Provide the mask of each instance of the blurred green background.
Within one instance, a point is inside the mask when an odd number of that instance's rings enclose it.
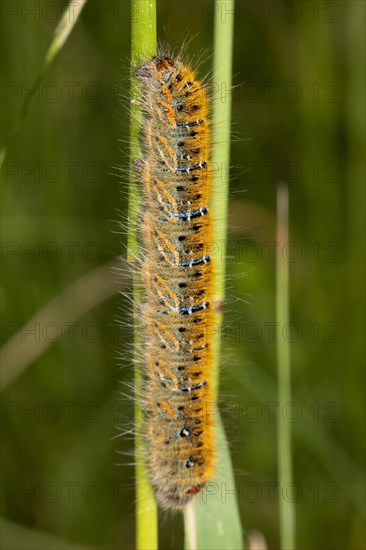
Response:
[[[235,21],[232,168],[228,251],[228,299],[224,331],[220,405],[232,450],[244,535],[260,530],[270,548],[279,548],[276,440],[275,414],[284,414],[293,424],[298,549],[364,549],[364,496],[364,180],[365,4],[359,0],[290,2],[275,0],[267,2],[237,2]],[[122,252],[127,237],[114,221],[126,219],[128,179],[117,175],[116,165],[128,166],[128,69],[131,11],[128,1],[89,0],[75,28],[36,92],[23,127],[10,142],[1,177],[2,219],[2,314],[3,378],[17,366],[23,369],[2,392],[2,548],[134,548],[133,457],[116,454],[132,452],[132,441],[127,437],[114,439],[117,423],[129,427],[134,404],[119,394],[132,379],[128,299],[115,294],[130,288],[125,276],[111,269]],[[4,140],[19,117],[21,107],[37,75],[66,2],[21,0],[2,3],[2,132]],[[291,262],[291,327],[284,327],[283,336],[291,341],[293,404],[278,412],[276,381],[276,346],[272,331],[275,321],[275,216],[276,184],[284,180],[290,188],[290,247],[283,251]],[[194,37],[188,46],[188,56],[203,53],[200,75],[210,72],[213,34],[213,1],[158,1],[158,33],[161,41],[179,48],[185,39]],[[161,525],[161,548],[182,548],[181,519],[164,516]],[[225,18],[225,3],[219,3],[220,16]]]

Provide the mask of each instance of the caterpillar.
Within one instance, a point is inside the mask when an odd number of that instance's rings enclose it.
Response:
[[[213,294],[215,267],[213,259],[208,253],[212,238],[212,224],[210,211],[211,173],[210,153],[211,149],[210,110],[208,91],[192,69],[181,61],[161,52],[155,58],[137,69],[137,78],[141,86],[141,103],[143,115],[142,140],[143,157],[138,169],[142,190],[141,237],[144,254],[141,263],[141,279],[144,292],[140,310],[143,336],[142,358],[146,368],[146,382],[144,400],[145,420],[144,429],[147,465],[158,503],[165,509],[181,509],[198,493],[212,477],[215,465],[214,419],[208,412],[208,405],[213,402],[212,383],[212,346],[214,319]]]

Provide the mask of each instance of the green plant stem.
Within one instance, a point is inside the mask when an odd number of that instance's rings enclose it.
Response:
[[[278,433],[278,442],[277,446],[278,460],[280,528],[281,548],[285,550],[295,550],[295,508],[293,500],[292,450],[291,437],[291,423],[281,413],[291,401],[290,352],[290,346],[289,341],[283,338],[282,329],[289,324],[289,263],[283,253],[289,241],[288,226],[288,191],[286,185],[280,184],[277,193],[277,250],[276,273],[276,307],[277,329],[277,359],[279,412],[277,425]]]
[[[143,412],[136,401],[135,410],[135,427],[136,431],[135,442],[136,506],[136,549],[141,550],[154,550],[158,548],[157,506],[145,466],[144,442],[142,436]],[[134,160],[142,156],[139,141],[142,114],[139,105],[140,94],[138,84],[133,74],[131,74],[131,89],[130,154],[131,158],[129,196],[128,233],[128,259],[133,265],[138,248],[137,222],[141,199],[133,165]],[[156,55],[157,44],[156,33],[156,0],[133,0],[132,6],[131,51],[131,57],[132,71]],[[143,384],[143,375],[140,364],[135,360],[135,373],[134,380],[136,395],[141,395]],[[139,282],[136,275],[134,282],[134,318],[136,327],[139,314],[137,309],[140,302]],[[135,346],[138,347],[140,343],[139,334],[135,328],[134,338]]]
[[[213,148],[212,153],[213,168],[214,172],[211,205],[211,209],[213,220],[213,243],[215,258],[216,279],[215,283],[214,302],[217,306],[216,325],[216,335],[213,348],[214,366],[214,392],[217,398],[221,343],[221,329],[223,318],[222,310],[225,297],[225,288],[226,266],[225,262],[227,235],[227,226],[229,179],[231,128],[232,76],[232,62],[235,0],[228,0],[224,2],[220,1],[216,3],[214,27],[214,50],[213,81],[214,93],[212,107],[213,114],[212,133]],[[224,3],[225,17],[222,17],[222,7]]]

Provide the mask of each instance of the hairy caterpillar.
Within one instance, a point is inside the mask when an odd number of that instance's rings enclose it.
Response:
[[[137,70],[137,77],[141,84],[144,119],[142,128],[143,158],[138,170],[143,191],[142,227],[141,231],[144,254],[141,264],[141,275],[144,291],[141,313],[144,336],[143,355],[147,375],[145,400],[145,413],[146,459],[158,502],[164,509],[183,508],[213,475],[215,456],[213,416],[207,414],[208,404],[212,402],[212,348],[214,263],[208,252],[211,241],[210,192],[211,188],[209,104],[207,90],[189,67],[179,60],[163,54],[159,55]]]

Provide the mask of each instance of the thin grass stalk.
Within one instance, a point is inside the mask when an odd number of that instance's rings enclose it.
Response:
[[[293,494],[292,451],[291,432],[291,423],[281,413],[291,401],[290,346],[288,339],[283,338],[282,330],[284,326],[288,326],[289,320],[289,263],[283,253],[289,241],[288,218],[288,188],[282,184],[277,189],[277,246],[276,273],[276,308],[277,330],[277,360],[279,412],[277,426],[277,439],[279,494],[280,534],[281,546],[282,550],[295,550],[295,508]]]
[[[156,0],[133,0],[131,7],[131,12],[133,16],[131,20],[131,87],[130,91],[131,103],[130,136],[130,155],[131,159],[130,172],[128,222],[128,260],[133,263],[138,249],[137,226],[137,217],[142,202],[133,164],[134,160],[142,156],[139,142],[142,114],[139,105],[139,86],[134,74],[135,69],[156,55],[157,44],[156,29]],[[145,464],[144,442],[142,437],[143,413],[136,399],[135,408],[135,465],[136,501],[136,548],[143,550],[156,550],[158,546],[158,515],[156,502],[149,480]],[[135,347],[140,346],[140,339],[137,329],[138,314],[137,305],[140,301],[139,281],[135,275],[134,284],[134,339]],[[134,382],[136,395],[140,395],[143,387],[143,375],[140,364],[135,360],[134,375]]]
[[[82,10],[88,0],[71,0],[66,7],[54,33],[53,38],[45,54],[42,68],[36,78],[31,88],[31,92],[27,95],[23,102],[21,112],[19,118],[12,127],[9,133],[7,140],[2,148],[0,152],[0,169],[5,159],[10,142],[16,137],[22,127],[27,116],[30,104],[37,92],[45,74],[56,56],[62,48],[78,20]]]
[[[8,386],[16,381],[18,377],[52,346],[56,343],[54,339],[44,338],[38,340],[30,339],[24,339],[24,334],[28,326],[47,326],[47,323],[57,321],[60,331],[60,335],[68,331],[71,322],[76,322],[90,311],[116,294],[118,290],[122,290],[127,284],[128,278],[125,274],[120,277],[119,289],[110,276],[111,270],[115,265],[114,260],[99,266],[71,283],[44,305],[30,318],[26,322],[0,349],[0,363],[1,367],[0,388],[2,393]]]
[[[232,66],[235,0],[222,1],[215,1],[214,40],[213,85],[214,90],[212,107],[213,117],[212,123],[213,131],[212,138],[213,142],[212,157],[214,169],[213,188],[211,202],[211,211],[213,218],[213,245],[216,252],[216,276],[214,301],[217,305],[216,324],[216,336],[213,347],[214,391],[217,398],[221,344],[221,330],[223,318],[222,307],[225,297],[225,286],[226,268],[225,257],[227,238],[227,226],[229,178],[231,131],[232,79]],[[225,12],[225,17],[221,16]]]

